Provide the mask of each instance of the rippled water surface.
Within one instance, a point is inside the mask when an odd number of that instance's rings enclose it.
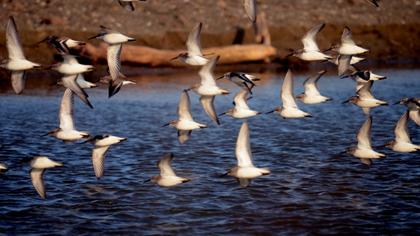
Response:
[[[221,126],[214,125],[204,113],[195,94],[191,94],[193,114],[196,120],[209,124],[210,128],[194,132],[191,139],[184,145],[178,144],[176,132],[172,127],[161,128],[162,124],[176,118],[176,108],[180,92],[194,82],[197,78],[138,78],[136,87],[124,87],[115,97],[108,99],[106,87],[88,90],[95,109],[91,110],[76,98],[75,109],[76,128],[95,134],[107,133],[128,138],[126,142],[113,146],[107,154],[104,178],[97,180],[94,175],[90,159],[92,144],[67,144],[50,137],[40,136],[57,126],[57,113],[62,91],[56,87],[50,89],[29,90],[17,97],[9,91],[0,93],[0,161],[5,163],[12,169],[0,178],[0,233],[17,234],[29,233],[80,234],[195,234],[248,234],[365,233],[420,233],[420,157],[419,153],[401,154],[379,148],[388,157],[375,161],[369,169],[353,157],[340,154],[345,148],[354,144],[357,131],[365,119],[362,111],[353,105],[340,104],[348,97],[354,94],[354,81],[337,79],[334,75],[328,75],[320,80],[319,86],[322,93],[333,98],[331,102],[318,105],[299,104],[301,108],[313,114],[313,118],[297,120],[285,120],[274,114],[250,118],[251,142],[254,165],[271,168],[272,174],[254,180],[249,188],[240,188],[235,179],[221,176],[228,169],[236,164],[234,148],[241,121],[222,116]],[[377,73],[388,75],[388,79],[374,84],[374,96],[393,102],[404,96],[420,96],[420,70],[384,70]],[[47,200],[41,200],[30,183],[28,164],[20,164],[21,159],[35,155],[44,155],[64,163],[65,167],[46,170]],[[397,105],[373,109],[372,141],[375,146],[383,144],[393,138],[393,127],[405,108]],[[260,111],[268,111],[280,104],[279,91],[283,75],[265,76],[249,102],[250,107]],[[174,152],[173,166],[179,175],[193,180],[173,188],[163,188],[144,181],[158,173],[156,161],[167,152]],[[216,98],[216,108],[219,114],[230,107],[233,95]],[[420,143],[420,128],[410,122],[409,127],[414,143]],[[301,92],[304,75],[295,75],[295,93]],[[237,88],[227,83],[221,83],[225,87],[236,93]]]

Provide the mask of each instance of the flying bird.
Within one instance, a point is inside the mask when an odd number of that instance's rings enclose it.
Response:
[[[331,98],[321,95],[317,87],[317,83],[320,78],[326,73],[326,70],[321,70],[316,76],[312,76],[308,78],[304,81],[304,86],[305,92],[295,97],[302,101],[304,104],[313,104],[322,103],[331,100]]]
[[[295,98],[293,94],[293,82],[292,73],[290,69],[287,72],[282,85],[281,93],[282,107],[278,107],[273,110],[269,112],[267,112],[267,114],[275,112],[275,113],[279,113],[283,118],[298,118],[311,117],[311,115],[310,114],[299,109],[296,103]]]
[[[234,99],[234,103],[235,107],[228,110],[228,111],[221,114],[219,115],[228,115],[234,118],[239,119],[245,119],[261,114],[260,112],[253,110],[250,109],[247,103],[249,91],[242,89],[235,95]]]
[[[63,166],[63,164],[52,160],[47,157],[43,156],[37,156],[32,159],[30,163],[31,168],[30,173],[31,180],[34,187],[41,198],[44,199],[46,198],[46,192],[43,178],[45,170],[49,168],[59,167]]]
[[[6,46],[8,53],[8,59],[1,62],[0,66],[6,69],[11,71],[11,81],[12,87],[16,94],[20,94],[23,92],[25,85],[25,71],[34,68],[40,67],[40,65],[27,60],[24,55],[23,49],[20,40],[17,30],[16,24],[14,18],[10,15],[6,28]]]
[[[372,160],[370,159],[375,159],[380,158],[385,156],[384,154],[380,153],[377,152],[372,149],[371,140],[371,135],[372,117],[368,116],[365,122],[364,122],[357,135],[357,140],[358,142],[356,147],[351,147],[346,150],[347,153],[352,155],[355,157],[360,159],[362,163],[370,166],[372,164]]]
[[[420,125],[420,99],[418,98],[403,98],[398,102],[394,104],[402,104],[407,106],[409,114],[410,119],[415,122],[419,127]]]
[[[325,27],[325,23],[322,23],[317,25],[307,32],[303,38],[301,40],[304,47],[303,49],[296,50],[292,55],[297,57],[305,61],[325,61],[331,59],[332,59],[332,57],[321,52],[315,40],[318,33]]]
[[[214,105],[214,100],[216,95],[225,95],[230,94],[228,90],[218,87],[215,80],[213,72],[216,64],[219,58],[220,57],[213,57],[207,64],[203,66],[199,72],[199,75],[201,79],[200,83],[194,85],[187,90],[191,90],[191,89],[199,95],[200,95],[200,101],[205,111],[209,116],[216,124],[220,125],[220,123],[215,110]]]
[[[338,48],[338,53],[342,55],[355,55],[364,53],[370,51],[357,45],[356,45],[352,38],[352,33],[350,28],[349,27],[345,27],[342,34],[341,39],[341,44]]]
[[[105,156],[111,145],[114,145],[124,141],[128,138],[124,138],[110,135],[97,135],[85,141],[86,142],[92,142],[94,143],[94,147],[92,153],[92,163],[96,178],[99,179],[103,176],[104,172],[104,168]]]
[[[237,161],[237,165],[229,170],[227,174],[236,178],[237,178],[242,188],[243,187],[247,187],[250,183],[251,180],[257,177],[270,174],[270,170],[266,168],[259,168],[254,166],[252,162],[252,155],[250,143],[249,127],[247,122],[243,122],[239,132],[237,140],[235,149],[235,153]]]
[[[342,103],[347,103],[349,102],[361,107],[365,114],[369,115],[370,108],[372,108],[380,106],[388,105],[389,104],[385,101],[377,99],[373,96],[371,92],[371,88],[373,84],[373,80],[370,80],[361,87],[357,92],[357,96],[353,96],[348,99]]]
[[[53,130],[47,133],[47,134],[63,141],[68,142],[76,141],[81,139],[90,137],[87,132],[77,131],[74,124],[73,117],[73,91],[67,88],[64,92],[60,106],[59,117],[59,128]]]
[[[407,126],[407,123],[409,111],[406,111],[400,118],[397,123],[394,130],[395,138],[396,139],[386,144],[385,146],[393,150],[393,151],[406,153],[407,152],[414,152],[418,150],[420,150],[420,145],[417,145],[413,144],[410,138],[409,133]]]
[[[257,81],[261,80],[260,79],[253,75],[248,74],[241,72],[228,72],[221,76],[222,77],[217,78],[217,80],[222,79],[226,79],[230,81],[240,87],[240,88],[248,90],[251,95],[252,93],[252,89],[256,86],[254,82]]]
[[[158,184],[159,186],[166,187],[172,187],[180,184],[185,183],[190,181],[190,179],[177,176],[172,167],[171,168],[171,163],[174,157],[172,153],[171,153],[164,155],[158,162],[158,167],[161,173],[157,176],[152,177],[150,180],[154,183]]]
[[[85,42],[81,41],[74,40],[67,37],[60,37],[52,35],[50,35],[45,38],[36,44],[44,43],[42,42],[44,42],[51,46],[55,48],[57,52],[63,55],[68,54],[75,54],[75,52],[71,49],[75,49],[82,46],[86,44]]]
[[[204,124],[199,123],[194,121],[191,114],[191,106],[189,97],[188,93],[185,89],[181,94],[177,110],[178,114],[178,120],[173,120],[166,124],[161,127],[169,126],[169,125],[177,129],[178,131],[178,139],[181,144],[185,143],[189,138],[191,134],[192,131],[196,129],[206,128],[208,127]]]
[[[184,52],[171,59],[172,60],[178,59],[187,64],[194,66],[206,65],[209,61],[209,59],[205,58],[202,52],[201,45],[201,35],[202,23],[200,22],[195,26],[189,34],[186,44],[187,50],[187,52]]]

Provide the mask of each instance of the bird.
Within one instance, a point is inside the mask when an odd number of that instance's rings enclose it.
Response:
[[[301,59],[301,60],[308,61],[324,61],[332,59],[332,57],[321,52],[315,40],[316,37],[319,32],[325,27],[325,23],[322,23],[315,26],[307,32],[303,38],[301,40],[304,47],[303,49],[300,49],[293,52],[292,55]]]
[[[49,45],[55,48],[58,53],[63,54],[75,54],[73,50],[71,50],[82,46],[86,44],[85,42],[81,41],[74,40],[70,38],[66,37],[59,37],[54,35],[50,35],[45,38],[37,43],[36,45],[37,45],[44,42],[48,43]]]
[[[322,103],[331,100],[331,98],[327,97],[324,96],[319,93],[317,86],[317,81],[326,73],[326,70],[319,71],[316,76],[312,76],[306,79],[303,84],[305,90],[302,94],[295,96],[305,104],[313,104]]]
[[[7,23],[6,28],[6,45],[8,53],[8,59],[1,61],[0,67],[4,68],[11,71],[11,84],[13,89],[16,94],[20,94],[23,92],[25,85],[25,71],[34,68],[38,68],[42,65],[27,60],[24,54],[21,42],[17,31],[17,27],[14,18],[10,16]]]
[[[259,168],[254,166],[252,162],[252,155],[250,143],[249,129],[248,122],[244,121],[241,126],[238,136],[235,149],[235,153],[237,161],[237,166],[233,167],[228,171],[227,175],[237,178],[242,188],[243,187],[247,187],[252,179],[264,175],[270,174],[270,170],[267,168]]]
[[[109,85],[108,88],[108,96],[111,97],[119,92],[119,91],[123,86],[128,85],[137,84],[133,81],[129,80],[127,80],[125,75],[119,74],[119,75],[116,80],[113,80],[111,76],[110,75],[102,77],[100,80],[101,83],[104,83]]]
[[[234,118],[239,119],[246,119],[262,113],[254,110],[251,110],[247,104],[248,96],[249,93],[248,90],[241,89],[235,96],[234,99],[234,103],[235,107],[230,109],[229,110],[225,112],[220,114],[219,116],[226,115],[228,115]]]
[[[59,167],[63,166],[63,164],[52,160],[45,156],[37,156],[32,159],[30,163],[31,170],[30,171],[30,176],[34,187],[37,192],[42,199],[45,199],[46,197],[45,184],[44,186],[43,176],[46,169],[50,168]]]
[[[341,38],[341,45],[333,48],[337,49],[339,54],[344,55],[355,55],[364,53],[370,51],[357,45],[356,45],[352,38],[352,33],[350,28],[346,26],[343,31]]]
[[[63,55],[63,62],[53,65],[53,68],[64,75],[61,80],[61,84],[65,87],[71,90],[86,104],[91,108],[94,108],[88,99],[87,94],[80,86],[76,81],[79,74],[86,72],[92,71],[94,66],[88,65],[80,64],[77,60],[75,56],[71,55]]]
[[[348,55],[337,55],[337,56],[329,60],[329,62],[330,62],[336,65],[336,66],[340,66],[340,60],[346,59],[346,57],[351,57],[350,61],[349,59],[349,64],[352,65],[356,64],[365,60],[366,60],[365,58],[356,56]],[[339,76],[341,76],[340,73],[340,69],[339,72]],[[344,69],[349,69],[347,68],[346,68]]]
[[[257,9],[256,0],[243,0],[243,4],[245,11],[246,14],[251,22],[254,23],[256,22],[257,14]]]
[[[353,60],[353,56],[351,55],[339,55],[337,60],[338,62],[338,74],[342,79],[345,78],[350,78],[356,81],[357,82],[356,91],[360,89],[364,84],[370,80],[374,81],[379,80],[383,80],[387,78],[388,77],[376,74],[369,70],[360,70],[351,64],[351,60]]]
[[[370,80],[361,88],[357,91],[357,96],[353,96],[351,97],[347,100],[342,103],[347,103],[349,102],[354,104],[362,108],[365,114],[369,114],[370,108],[372,108],[380,106],[388,105],[389,104],[385,101],[377,99],[372,95],[371,91],[370,91],[373,84],[373,80]]]
[[[417,145],[413,144],[410,138],[407,126],[407,123],[409,111],[406,111],[400,118],[397,123],[394,130],[395,138],[396,139],[386,144],[385,146],[393,150],[393,151],[405,153],[408,152],[414,152],[418,150],[420,150],[420,145]]]
[[[418,98],[403,98],[398,102],[394,104],[402,104],[407,106],[409,114],[410,119],[417,125],[420,126],[420,99]]]
[[[371,135],[372,117],[370,116],[369,115],[358,132],[357,136],[357,140],[358,142],[356,147],[353,147],[347,148],[346,152],[361,160],[362,163],[370,166],[372,164],[372,160],[370,159],[375,159],[380,158],[385,156],[384,154],[380,153],[377,152],[372,149],[371,140]]]
[[[97,87],[98,86],[94,83],[87,81],[82,74],[78,74],[76,79],[76,83],[78,84],[81,89],[88,89]],[[62,81],[60,80],[56,83],[59,85],[63,85]]]
[[[252,93],[252,89],[256,86],[254,82],[257,81],[261,80],[260,79],[253,75],[248,74],[241,72],[229,72],[224,74],[215,80],[226,79],[232,82],[241,88],[248,90],[251,95]]]
[[[184,90],[181,94],[177,110],[178,114],[178,120],[173,120],[166,124],[161,127],[170,126],[171,126],[177,129],[178,131],[178,139],[181,144],[185,143],[189,138],[193,130],[198,129],[207,128],[207,125],[199,123],[194,121],[191,114],[191,106],[189,97],[188,92],[187,90]]]
[[[85,141],[86,144],[86,142],[90,142],[94,143],[94,147],[92,151],[92,162],[95,175],[97,179],[100,179],[104,174],[104,166],[105,156],[107,152],[111,145],[114,145],[122,142],[128,139],[116,136],[106,134],[104,135],[97,135],[92,137]]]
[[[172,167],[171,166],[171,162],[175,156],[171,153],[169,153],[165,155],[158,161],[158,168],[160,169],[160,173],[158,176],[154,176],[149,180],[163,187],[172,187],[180,184],[185,183],[190,181],[190,179],[177,176]]]
[[[84,138],[88,138],[91,136],[87,132],[79,131],[75,129],[73,118],[73,91],[67,88],[64,92],[60,106],[59,117],[59,128],[55,129],[51,131],[46,134],[52,136],[65,142],[70,142],[79,140]]]
[[[8,169],[6,164],[2,163],[0,163],[0,174],[7,172]]]
[[[136,10],[135,9],[133,2],[144,2],[147,0],[117,0],[120,5],[127,10],[132,11]]]
[[[286,74],[283,83],[282,87],[281,92],[282,107],[278,107],[271,111],[266,113],[267,114],[275,112],[280,114],[283,118],[298,118],[311,117],[311,115],[310,114],[299,109],[296,103],[293,93],[293,82],[292,73],[290,69],[289,69]]]
[[[209,63],[209,59],[205,58],[202,52],[201,45],[201,36],[202,23],[200,22],[195,26],[189,34],[186,44],[187,50],[187,52],[180,53],[180,54],[170,60],[174,60],[178,59],[185,63],[189,65],[196,66],[200,66],[205,65]]]
[[[217,116],[214,106],[214,100],[216,95],[225,95],[229,94],[229,91],[221,88],[217,86],[214,76],[213,71],[218,60],[219,56],[211,58],[211,59],[207,64],[203,66],[199,72],[199,75],[201,79],[201,82],[196,84],[186,90],[192,90],[197,93],[200,97],[200,101],[205,111],[209,116],[216,124],[220,125],[220,122]]]
[[[121,63],[120,59],[122,48],[122,44],[130,41],[134,41],[135,39],[124,35],[114,30],[112,30],[104,26],[101,26],[101,32],[94,38],[99,38],[108,44],[107,51],[107,60],[108,68],[110,76],[109,85],[109,92],[108,94],[109,98],[113,96],[118,93],[122,86],[128,84],[133,84],[134,82],[124,80],[125,76],[121,72]]]

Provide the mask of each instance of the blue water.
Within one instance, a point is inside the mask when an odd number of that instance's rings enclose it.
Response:
[[[236,164],[234,148],[241,121],[222,116],[220,126],[214,125],[203,111],[195,94],[191,94],[193,115],[196,121],[209,124],[210,128],[194,132],[185,146],[178,143],[175,129],[161,125],[176,118],[176,108],[181,90],[198,81],[196,76],[186,75],[171,77],[138,77],[136,86],[123,88],[115,97],[108,99],[105,86],[88,91],[95,109],[91,110],[76,98],[75,109],[76,128],[95,134],[107,133],[128,138],[126,142],[113,146],[107,154],[104,179],[96,180],[91,164],[91,144],[67,144],[53,138],[40,136],[58,126],[57,113],[63,89],[55,87],[26,90],[23,96],[14,95],[10,90],[0,94],[0,162],[6,163],[11,169],[0,177],[0,234],[140,234],[151,235],[174,234],[201,235],[206,234],[299,234],[354,233],[371,234],[420,233],[420,157],[419,153],[401,154],[379,148],[387,157],[374,162],[369,169],[354,157],[340,154],[345,148],[355,144],[356,133],[365,118],[361,110],[353,105],[340,103],[354,93],[354,81],[340,80],[331,73],[319,81],[320,92],[334,99],[330,102],[317,105],[298,104],[302,109],[311,113],[313,118],[294,120],[285,120],[274,114],[255,117],[249,120],[254,165],[261,167],[269,167],[272,173],[254,180],[248,188],[241,188],[233,177],[220,177],[228,169]],[[420,70],[383,70],[376,73],[387,75],[388,79],[374,84],[373,92],[376,97],[392,102],[408,96],[420,96]],[[393,139],[393,127],[406,108],[398,105],[373,109],[372,141],[375,147]],[[20,164],[21,159],[41,154],[64,163],[64,167],[47,170],[44,178],[47,191],[47,200],[40,199],[30,182],[28,164]],[[280,104],[279,93],[283,75],[265,75],[254,91],[253,99],[249,101],[250,107],[260,111],[268,111]],[[144,180],[159,173],[155,162],[167,152],[174,152],[173,167],[178,174],[193,180],[173,188],[162,188]],[[216,108],[219,114],[230,107],[234,93],[228,96],[216,98]],[[409,129],[414,143],[420,143],[420,128],[409,122]],[[303,90],[302,83],[307,75],[301,74],[295,77],[295,94]],[[225,82],[221,86],[236,92],[235,86]]]

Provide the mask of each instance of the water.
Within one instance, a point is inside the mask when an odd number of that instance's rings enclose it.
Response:
[[[171,78],[138,78],[137,86],[124,89],[112,99],[107,99],[106,89],[96,89],[88,91],[95,109],[91,110],[76,99],[75,110],[76,128],[96,134],[108,133],[129,138],[125,142],[111,148],[106,157],[105,177],[98,181],[94,176],[90,158],[92,145],[88,144],[66,144],[53,138],[39,136],[57,126],[57,113],[62,91],[56,88],[25,91],[28,95],[16,96],[9,92],[0,94],[0,161],[9,165],[12,169],[0,178],[0,234],[36,234],[43,233],[66,234],[142,234],[151,235],[174,234],[273,234],[378,233],[420,233],[420,155],[416,154],[400,154],[384,149],[378,150],[387,154],[386,158],[378,160],[369,168],[360,163],[356,158],[338,153],[355,143],[355,135],[365,118],[359,107],[340,103],[354,93],[354,83],[349,80],[339,80],[333,75],[328,75],[320,80],[319,86],[322,93],[333,98],[331,102],[318,105],[299,104],[302,109],[313,114],[314,118],[299,120],[284,120],[274,114],[261,116],[250,119],[251,142],[255,166],[271,168],[272,174],[254,180],[249,188],[241,188],[232,177],[220,177],[226,170],[235,165],[234,146],[241,122],[222,116],[222,126],[216,127],[204,113],[195,94],[191,94],[193,116],[198,121],[210,124],[210,128],[194,132],[191,139],[184,145],[178,144],[175,130],[161,125],[176,118],[176,107],[180,92],[194,82],[194,78],[179,76]],[[420,96],[420,70],[385,70],[377,73],[387,75],[389,79],[374,84],[374,96],[393,102],[404,96]],[[65,167],[46,170],[45,179],[48,199],[41,201],[31,184],[27,165],[19,164],[21,159],[34,155],[44,155],[64,163]],[[372,134],[374,145],[381,145],[393,138],[393,127],[405,108],[401,106],[374,108]],[[162,188],[144,181],[158,173],[156,161],[167,152],[174,152],[173,168],[181,176],[191,178],[191,182],[172,188]],[[280,105],[279,90],[282,80],[266,74],[262,83],[254,91],[254,98],[249,101],[250,107],[263,112]],[[216,98],[216,107],[219,114],[231,106],[233,95]],[[411,121],[409,127],[414,143],[420,143],[420,130]],[[303,75],[296,75],[295,92],[302,92]],[[222,82],[223,87],[236,91],[235,86]]]

